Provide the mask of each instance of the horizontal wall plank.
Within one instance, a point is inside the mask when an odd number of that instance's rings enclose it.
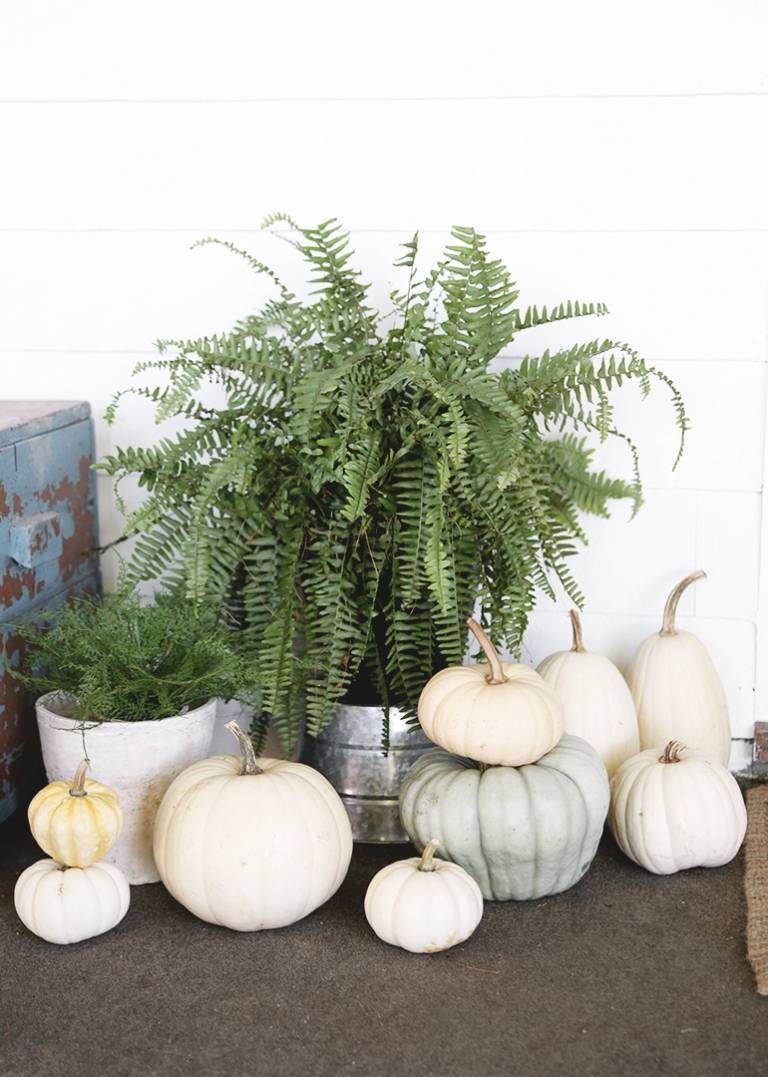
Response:
[[[768,128],[767,98],[383,102],[136,105],[124,104],[0,106],[0,135],[6,159],[14,164],[0,173],[0,228],[191,228],[198,223],[205,229],[257,227],[265,211],[283,210],[310,222],[338,215],[351,227],[447,229],[453,223],[472,222],[480,229],[768,229],[768,209],[763,185],[768,149],[757,133]]]
[[[734,359],[714,362],[663,360],[656,364],[661,373],[672,380],[682,397],[690,424],[682,457],[674,467],[681,440],[670,392],[665,384],[651,378],[651,393],[643,400],[639,387],[626,384],[613,392],[615,425],[634,439],[639,454],[641,478],[645,486],[708,491],[761,491],[763,479],[762,452],[768,371],[765,363],[750,363]],[[626,474],[629,461],[626,447],[613,441],[596,448],[594,461],[597,468]]]
[[[35,4],[5,3],[0,9],[0,97],[31,98],[147,97],[154,98],[474,95],[742,91],[766,89],[763,59],[768,30],[765,5],[749,0],[709,3],[692,11],[690,4],[650,0],[634,7],[605,0],[544,0],[526,4],[478,0],[469,8],[458,0],[391,0],[379,5],[340,0],[285,0],[279,5],[252,4],[242,0],[184,0],[143,0],[105,5],[97,0],[35,0]]]
[[[538,354],[596,338],[624,341],[653,362],[706,361],[765,362],[768,327],[768,236],[720,235],[516,235],[493,230],[487,236],[487,251],[504,262],[519,285],[521,305],[552,305],[569,299],[606,302],[611,314],[541,328],[521,334],[510,348],[511,355]],[[189,250],[192,243],[208,234],[203,225],[186,233],[60,233],[4,234],[0,243],[0,291],[3,321],[2,350],[151,351],[155,339],[190,337],[224,331],[270,296],[270,285],[230,252],[217,247]],[[405,270],[392,267],[413,232],[404,228],[396,233],[353,233],[354,264],[372,285],[371,302],[387,311],[391,289],[405,286]],[[308,294],[306,267],[285,242],[258,232],[224,232],[220,236],[269,263],[298,294]],[[436,264],[450,238],[448,228],[421,236],[419,265],[424,274]],[[307,218],[301,221],[312,226],[321,218]]]
[[[757,620],[759,604],[760,544],[762,500],[759,493],[720,491],[702,491],[698,496],[697,541],[697,567],[709,572],[706,585],[698,589],[696,611],[703,616],[734,616]]]

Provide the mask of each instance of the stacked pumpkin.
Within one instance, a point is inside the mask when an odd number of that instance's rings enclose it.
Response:
[[[15,907],[22,922],[33,932],[47,941],[60,944],[74,943],[101,934],[116,926],[126,914],[130,901],[130,888],[122,870],[103,858],[118,840],[123,824],[123,814],[114,791],[99,782],[84,778],[90,761],[83,759],[72,782],[58,781],[50,783],[35,796],[28,809],[30,827],[37,842],[52,859],[41,860],[25,870],[17,881],[14,894]]]
[[[595,748],[578,736],[565,732],[565,710],[557,693],[537,672],[522,664],[502,662],[486,633],[473,618],[468,622],[488,662],[443,669],[429,681],[419,699],[418,714],[422,729],[439,746],[426,752],[407,774],[400,791],[401,823],[418,848],[425,848],[431,840],[438,840],[442,857],[463,867],[476,880],[486,900],[526,900],[560,892],[572,886],[583,876],[595,855],[609,806],[609,785],[606,769]]]

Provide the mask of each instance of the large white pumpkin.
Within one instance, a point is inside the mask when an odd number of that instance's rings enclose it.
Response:
[[[103,859],[84,868],[68,867],[53,859],[45,859],[33,864],[21,874],[15,886],[14,901],[18,915],[27,928],[47,941],[59,944],[71,944],[96,936],[113,928],[123,919],[130,905],[130,887],[122,871],[115,865]]]
[[[730,861],[740,849],[746,830],[747,814],[742,794],[734,777],[711,755],[672,741],[663,749],[649,749],[626,761],[611,780],[611,801],[608,824],[620,848],[632,860],[654,874],[668,874],[694,867],[717,867]]]
[[[610,778],[625,760],[641,750],[637,716],[633,698],[625,680],[615,665],[606,656],[587,651],[583,645],[581,623],[577,612],[573,609],[570,613],[573,629],[573,647],[568,651],[560,651],[545,657],[536,670],[559,696],[565,708],[565,731],[584,739],[595,748],[603,762]]]
[[[216,756],[189,766],[168,788],[156,816],[154,834],[154,858],[163,883],[175,898],[200,919],[241,931],[283,927],[305,916],[330,898],[346,876],[352,852],[352,837],[349,819],[339,796],[325,778],[309,766],[283,760],[254,757],[249,740],[234,721],[226,726],[238,736],[242,756]]]
[[[560,892],[574,885],[588,869],[600,841],[609,804],[609,784],[606,771],[594,748],[582,739],[565,733],[556,747],[534,763],[520,767],[487,766],[450,754],[440,747],[428,750],[409,770],[401,786],[400,809],[403,826],[418,848],[424,848],[432,838],[440,842],[441,855],[463,867],[477,882],[486,900],[527,900]]]
[[[638,646],[627,672],[627,679],[637,710],[641,749],[646,750],[676,740],[712,755],[725,767],[729,762],[731,750],[731,731],[726,697],[720,678],[704,645],[694,634],[675,628],[675,615],[680,596],[691,583],[706,575],[698,570],[684,579],[670,594],[665,607],[661,632],[648,638]]]
[[[375,875],[367,890],[364,903],[366,918],[375,932],[383,941],[417,953],[429,953],[445,950],[467,939],[473,932],[482,918],[484,906],[482,893],[474,879],[459,865],[443,860],[433,859],[439,843],[434,839],[428,843],[421,857],[410,858],[387,865]]]
[[[420,695],[418,706],[418,716],[421,727],[431,740],[451,753],[490,765],[519,766],[534,762],[553,748],[561,738],[564,728],[564,709],[559,697],[537,672],[522,664],[502,662],[485,632],[471,617],[468,622],[488,658],[488,664],[480,663],[445,668],[430,679]]]

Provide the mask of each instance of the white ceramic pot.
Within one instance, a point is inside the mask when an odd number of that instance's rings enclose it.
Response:
[[[209,755],[216,714],[216,701],[212,700],[188,713],[156,721],[132,722],[110,721],[84,727],[62,713],[66,708],[66,701],[55,692],[39,698],[36,709],[44,763],[48,781],[72,780],[78,765],[85,756],[91,761],[88,776],[112,788],[117,794],[124,816],[124,826],[119,840],[105,858],[118,865],[132,885],[155,882],[159,879],[152,852],[154,819],[163,795],[173,779],[189,766]]]

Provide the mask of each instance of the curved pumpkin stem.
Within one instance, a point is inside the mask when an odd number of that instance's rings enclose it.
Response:
[[[579,614],[577,610],[573,609],[569,611],[572,624],[573,634],[573,644],[571,648],[571,652],[586,653],[586,649],[583,644],[582,629]]]
[[[689,585],[698,580],[706,577],[706,573],[700,570],[698,570],[685,578],[673,589],[668,598],[665,606],[663,618],[663,624],[660,636],[670,636],[676,634],[675,619],[678,603],[682,594]]]
[[[659,762],[665,764],[676,763],[681,761],[681,752],[685,750],[687,746],[681,742],[673,740],[668,743],[664,750],[663,756],[659,757]]]
[[[421,862],[418,868],[419,871],[430,872],[436,870],[433,861],[434,854],[439,844],[438,839],[432,839],[425,848],[423,852]]]
[[[90,764],[89,758],[85,758],[79,765],[76,772],[72,787],[70,788],[69,795],[76,797],[84,797],[88,795],[84,785],[86,772]]]
[[[501,661],[498,654],[491,641],[479,623],[472,618],[468,618],[467,622],[488,660],[490,668],[490,673],[486,678],[489,684],[495,685],[507,682],[508,679],[503,672]]]
[[[263,769],[258,766],[253,748],[250,739],[235,720],[233,720],[223,726],[228,730],[237,738],[242,760],[241,775],[250,775],[263,773]]]

